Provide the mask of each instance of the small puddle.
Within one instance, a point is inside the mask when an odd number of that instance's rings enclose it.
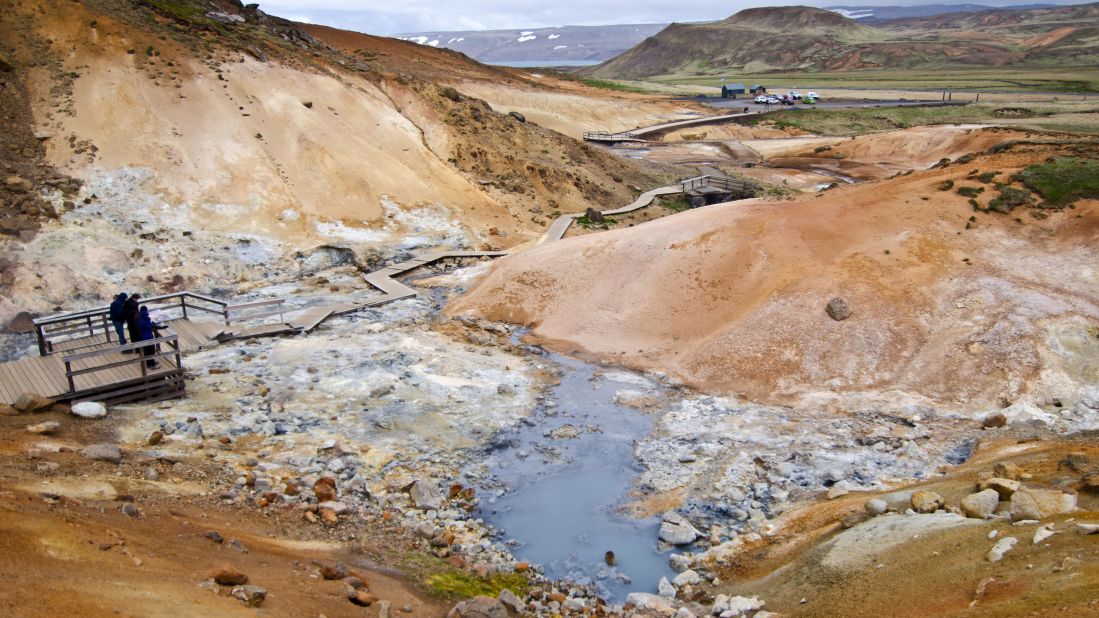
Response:
[[[484,519],[498,529],[516,557],[543,566],[545,576],[593,586],[605,599],[621,603],[630,591],[655,592],[660,577],[675,575],[668,563],[668,554],[657,553],[659,517],[645,520],[634,519],[620,511],[639,471],[634,462],[634,442],[650,432],[651,418],[636,409],[615,403],[615,394],[624,391],[661,397],[659,387],[644,377],[626,371],[606,371],[574,359],[549,354],[547,358],[562,371],[560,384],[552,388],[546,403],[521,428],[499,435],[487,463],[494,482],[495,497],[482,504]],[[617,566],[608,566],[604,559],[607,551],[615,552]]]

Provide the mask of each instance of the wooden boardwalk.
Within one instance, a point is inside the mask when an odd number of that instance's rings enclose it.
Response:
[[[13,404],[24,394],[34,394],[58,400],[75,401],[93,399],[109,402],[150,401],[182,396],[184,372],[180,355],[217,342],[278,335],[308,333],[329,318],[415,296],[418,291],[393,278],[437,261],[455,258],[500,257],[507,252],[449,251],[425,254],[365,275],[366,282],[383,293],[365,299],[328,306],[307,308],[295,314],[283,316],[282,298],[234,305],[192,293],[181,293],[146,299],[153,305],[177,301],[184,315],[167,321],[160,343],[159,368],[143,370],[139,355],[123,353],[123,349],[141,347],[139,343],[121,347],[113,339],[113,332],[105,318],[107,307],[36,320],[41,355],[0,364],[0,403]],[[230,312],[244,308],[259,308],[266,313],[244,315],[237,319],[252,321],[277,314],[281,321],[238,327],[231,326]],[[218,314],[221,320],[191,319],[187,310]],[[203,309],[198,303],[222,307]],[[277,304],[277,310],[266,309]]]
[[[753,112],[705,116],[644,127],[640,127],[626,131],[615,133],[600,131],[583,133],[583,137],[585,141],[608,143],[633,142],[645,142],[647,137],[682,128],[710,124],[722,123],[744,117],[752,116],[763,113],[763,109]]]

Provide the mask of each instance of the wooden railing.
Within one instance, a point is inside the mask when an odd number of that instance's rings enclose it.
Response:
[[[758,187],[752,183],[728,177],[704,175],[702,176],[682,181],[680,184],[684,193],[695,190],[707,187],[711,187],[729,191],[747,191],[754,190]]]
[[[135,364],[140,364],[141,377],[148,377],[149,371],[146,362],[174,356],[176,369],[182,369],[181,353],[177,335],[171,335],[110,348],[62,356],[70,393],[77,393],[76,378]],[[79,361],[94,362],[102,357],[102,364],[95,364],[74,369],[73,364]],[[134,351],[134,357],[115,361],[119,352]],[[95,386],[109,384],[118,380],[93,380]],[[143,348],[154,346],[155,353],[148,355],[143,355]],[[170,349],[167,351],[160,351],[162,345]]]
[[[230,305],[226,307],[225,325],[270,317],[278,314],[280,323],[285,321],[284,314],[285,298],[257,301]],[[266,308],[275,307],[272,309]]]

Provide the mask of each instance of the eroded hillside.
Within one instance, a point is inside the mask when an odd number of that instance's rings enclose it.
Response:
[[[5,268],[11,293],[26,296],[19,309],[41,311],[84,297],[105,299],[110,287],[153,284],[157,292],[188,286],[209,291],[297,269],[318,245],[350,248],[363,262],[392,245],[507,247],[538,236],[552,212],[582,210],[592,203],[616,204],[630,201],[638,188],[661,182],[667,174],[653,166],[620,159],[456,90],[450,83],[481,83],[480,95],[497,87],[538,97],[554,84],[478,65],[458,54],[402,42],[300,26],[233,3],[87,1],[69,3],[5,2],[0,42],[7,66],[5,95],[23,112],[10,114],[19,126],[6,153],[10,175],[19,159],[52,171],[9,183],[9,194],[41,196],[42,206],[29,211],[28,223],[10,226],[6,242],[23,253]],[[672,109],[667,104],[632,106],[637,122]],[[57,216],[61,221],[34,234],[17,235]],[[17,309],[5,298],[0,314],[5,324]],[[227,249],[238,258],[227,262],[212,257]],[[28,207],[7,198],[5,203],[26,212]],[[57,285],[41,286],[41,276],[48,276]],[[583,123],[583,109],[570,122]]]

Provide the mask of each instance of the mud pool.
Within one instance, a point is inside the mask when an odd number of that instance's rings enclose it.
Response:
[[[642,376],[622,371],[607,372],[578,360],[550,354],[549,359],[562,371],[561,380],[531,417],[515,429],[502,433],[494,440],[487,465],[492,474],[487,493],[491,496],[482,506],[484,519],[495,527],[517,558],[541,565],[546,576],[592,586],[606,599],[621,602],[629,591],[654,592],[661,576],[674,576],[666,553],[657,552],[659,517],[640,521],[620,512],[638,473],[634,455],[635,442],[649,435],[652,419],[641,411],[618,403],[624,397],[657,393],[657,386]],[[609,551],[615,554],[616,564],[608,566],[605,554]]]

